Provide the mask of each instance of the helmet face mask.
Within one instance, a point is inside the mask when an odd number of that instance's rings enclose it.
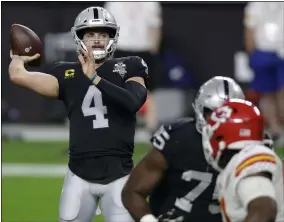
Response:
[[[213,130],[210,125],[205,125],[202,130],[202,142],[204,154],[206,160],[216,171],[221,172],[222,169],[221,169],[217,163],[218,163],[220,156],[220,152],[219,155],[216,153],[215,154],[213,148],[211,145],[210,140],[212,136],[213,132]]]
[[[99,30],[102,29],[106,31],[109,35],[109,42],[105,45],[104,49],[97,49],[93,50],[93,55],[95,60],[102,60],[110,57],[115,52],[119,34],[119,27],[116,22],[113,16],[107,11],[103,8],[99,7],[91,7],[86,9],[79,13],[79,14],[75,20],[74,25],[71,29],[71,32],[74,38],[75,42],[77,46],[77,53],[81,55],[80,49],[82,48],[86,51],[88,51],[86,46],[82,39],[85,32],[90,29],[94,31],[97,29]]]

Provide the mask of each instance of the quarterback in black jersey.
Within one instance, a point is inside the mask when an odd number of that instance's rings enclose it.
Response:
[[[91,222],[97,209],[99,200],[101,200],[101,209],[106,221],[111,222],[131,222],[132,218],[121,202],[121,191],[133,166],[132,158],[134,146],[134,137],[136,121],[136,113],[145,102],[147,95],[146,81],[148,74],[147,65],[140,57],[130,57],[110,59],[115,50],[120,28],[111,14],[101,7],[91,7],[82,11],[76,18],[72,32],[78,48],[78,62],[58,62],[48,73],[28,72],[23,65],[39,57],[39,54],[32,57],[26,57],[15,55],[11,55],[12,60],[9,69],[10,78],[13,83],[30,89],[44,96],[56,98],[64,102],[67,110],[70,123],[69,160],[69,168],[65,178],[60,201],[60,222]]]
[[[176,121],[171,124],[162,126],[153,136],[151,140],[152,144],[152,148],[133,170],[122,192],[122,202],[136,221],[143,222],[167,221],[176,222],[199,222],[203,221],[218,222],[222,221],[217,198],[218,191],[216,185],[217,172],[208,165],[203,152],[201,130],[206,122],[206,117],[212,110],[220,105],[228,98],[237,98],[244,99],[244,95],[240,87],[232,79],[224,77],[214,77],[202,85],[197,96],[194,104],[194,108],[196,113],[196,118],[187,118]],[[149,195],[149,204],[146,199]]]

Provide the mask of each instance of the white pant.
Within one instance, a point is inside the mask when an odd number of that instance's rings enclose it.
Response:
[[[91,183],[80,178],[73,173],[68,168],[65,178],[60,200],[59,212],[60,216],[60,222],[91,222],[96,215],[99,200],[101,200],[101,209],[104,216],[104,222],[132,222],[134,221],[127,211],[124,207],[121,200],[121,193],[122,189],[128,178],[128,176],[123,177],[116,180],[108,184],[104,185],[95,183]]]

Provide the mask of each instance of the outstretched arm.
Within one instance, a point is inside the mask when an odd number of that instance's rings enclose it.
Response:
[[[12,55],[12,53],[10,53],[11,58],[12,60],[9,66],[9,76],[11,81],[15,84],[32,90],[41,95],[48,97],[57,98],[59,94],[59,87],[58,80],[53,76],[49,74],[38,72],[30,72],[25,69],[24,64],[33,60],[37,59],[40,55],[38,54],[31,57]]]

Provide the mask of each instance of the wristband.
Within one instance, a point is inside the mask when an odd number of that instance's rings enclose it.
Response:
[[[151,214],[146,214],[148,215],[144,215],[140,220],[140,222],[158,222],[158,220]]]
[[[96,71],[91,78],[92,79],[90,79],[92,83],[96,78],[98,76]]]

